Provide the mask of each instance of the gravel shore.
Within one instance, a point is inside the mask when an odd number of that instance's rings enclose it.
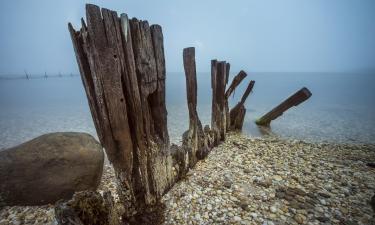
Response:
[[[271,138],[265,139],[250,139],[240,135],[231,134],[223,144],[214,149],[204,161],[199,161],[194,170],[190,171],[186,179],[175,185],[169,193],[164,196],[163,201],[166,205],[165,224],[312,224],[374,224],[374,214],[368,202],[374,194],[375,182],[375,170],[365,165],[368,161],[375,161],[375,145],[316,144],[293,140],[283,140]]]
[[[283,140],[275,138],[265,138],[251,139],[242,135],[232,133],[227,136],[226,142],[213,149],[206,159],[197,163],[194,169],[187,174],[186,178],[179,182],[163,197],[162,201],[165,205],[165,224],[315,224],[375,224],[375,217],[369,202],[375,191],[375,169],[366,166],[367,162],[375,162],[375,145],[357,145],[318,143],[310,143],[294,140]],[[54,214],[52,205],[36,207],[5,207],[0,210],[0,225],[11,224],[54,224]],[[106,164],[99,191],[110,190],[116,196],[113,168]]]

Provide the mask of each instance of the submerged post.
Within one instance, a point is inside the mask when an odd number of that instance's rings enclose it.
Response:
[[[290,108],[298,105],[306,100],[311,97],[312,93],[305,87],[304,87],[298,91],[280,104],[269,112],[257,120],[256,119],[256,124],[258,125],[265,126],[269,126],[271,121],[282,115],[282,114]]]

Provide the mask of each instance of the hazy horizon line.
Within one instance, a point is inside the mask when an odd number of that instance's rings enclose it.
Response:
[[[375,72],[375,70],[363,70],[343,71],[256,71],[242,70],[244,71],[248,73],[354,73],[358,72],[365,73],[370,73]],[[78,72],[55,72],[49,73],[43,72],[31,73],[27,72],[28,75],[33,75],[44,76],[46,73],[48,77],[49,76],[70,75],[80,75],[80,73]],[[22,73],[0,73],[0,76],[24,76],[27,74],[24,72]],[[168,71],[165,73],[184,73],[184,71]],[[197,73],[211,73],[211,71],[197,71]],[[239,69],[238,72],[241,71]],[[233,73],[233,72],[232,70],[231,73]],[[235,74],[237,71],[234,72]]]

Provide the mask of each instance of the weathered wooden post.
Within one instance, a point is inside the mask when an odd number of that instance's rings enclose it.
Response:
[[[226,120],[226,129],[229,130],[230,130],[230,126],[231,120],[230,122],[229,104],[229,98],[236,88],[242,81],[247,75],[242,69],[233,79],[232,82],[229,87],[225,93],[225,104]]]
[[[236,106],[231,109],[230,114],[230,129],[233,130],[241,130],[243,125],[244,119],[246,112],[246,108],[245,110],[244,104],[246,100],[253,88],[255,83],[255,81],[251,80],[253,81],[250,81],[248,86],[241,99],[240,102],[238,102]]]
[[[214,132],[214,136],[215,144],[218,144],[219,141],[224,141],[225,139],[227,123],[226,120],[227,114],[225,108],[225,90],[229,75],[229,69],[230,67],[228,62],[223,61],[211,60],[211,78],[212,94],[213,92],[212,99],[212,107],[211,124],[211,128]]]
[[[195,48],[192,47],[183,49],[183,60],[186,80],[187,100],[189,112],[189,129],[186,134],[183,141],[184,146],[188,147],[191,150],[190,163],[192,167],[195,164],[197,160],[205,157],[208,153],[209,149],[206,136],[203,131],[202,125],[197,112],[197,82],[196,75],[195,52]]]
[[[116,12],[93,5],[86,5],[87,25],[82,19],[82,28],[76,32],[70,23],[69,28],[82,78],[97,133],[110,161],[114,167],[117,179],[119,196],[126,208],[126,213],[132,214],[134,208],[139,212],[154,205],[162,195],[174,182],[174,177],[172,173],[173,160],[169,150],[169,138],[167,128],[167,113],[165,105],[165,66],[162,31],[160,26],[156,25],[149,26],[148,21],[139,21],[134,18],[129,22],[127,15],[123,13],[119,18]]]
[[[310,98],[312,94],[311,93],[306,87],[304,87],[291,96],[276,107],[266,114],[257,120],[256,119],[256,124],[259,125],[265,126],[269,126],[271,121],[282,115],[285,111],[294,106],[296,106],[303,102],[309,98]]]

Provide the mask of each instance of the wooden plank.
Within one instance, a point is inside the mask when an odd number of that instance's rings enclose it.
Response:
[[[229,80],[230,70],[230,63],[226,63],[226,73],[225,84],[227,85]]]
[[[152,39],[149,25],[147,21],[144,21],[134,18],[130,20],[130,26],[132,35],[133,49],[134,54],[138,80],[140,83],[141,91],[142,95],[147,96],[155,91],[157,87],[157,71],[152,42]]]
[[[120,55],[119,51],[122,47],[117,47],[117,39],[114,21],[109,10],[105,9],[102,10],[104,17],[102,21],[102,19],[99,7],[87,7],[88,23],[88,29],[90,37],[94,36],[93,41],[94,40],[92,47],[94,51],[93,54],[99,58],[95,61],[96,67],[95,71],[100,79],[106,101],[107,111],[110,125],[113,135],[114,142],[116,143],[116,149],[112,156],[117,161],[121,162],[121,166],[128,174],[132,171],[133,161],[133,144],[131,140],[130,129],[129,129],[125,96],[124,96],[121,78],[122,66],[119,59]],[[104,34],[104,37],[97,37]],[[130,174],[127,178],[130,179]]]
[[[265,126],[269,126],[271,121],[277,118],[282,115],[285,111],[294,106],[296,106],[310,98],[312,94],[311,93],[306,87],[304,87],[298,91],[294,94],[281,103],[276,107],[257,120],[256,119],[256,124],[259,125]]]
[[[101,131],[103,130],[102,125],[103,121],[99,115],[99,107],[97,103],[97,99],[94,84],[91,76],[91,72],[83,47],[83,42],[82,37],[80,33],[75,31],[71,23],[68,23],[68,27],[71,37],[75,53],[81,76],[81,77],[87,98],[91,113],[98,136],[101,143],[104,143],[103,135]],[[47,77],[47,74],[44,75]]]
[[[164,150],[167,150],[169,146],[169,138],[167,124],[167,113],[165,97],[166,93],[165,92],[165,85],[166,71],[164,51],[163,36],[162,30],[161,26],[157,25],[152,25],[150,28],[151,32],[153,48],[154,49],[157,74],[157,89],[151,97],[150,101],[153,105],[151,108],[154,121],[154,125],[155,131],[159,137],[163,142],[167,146],[165,146]]]

